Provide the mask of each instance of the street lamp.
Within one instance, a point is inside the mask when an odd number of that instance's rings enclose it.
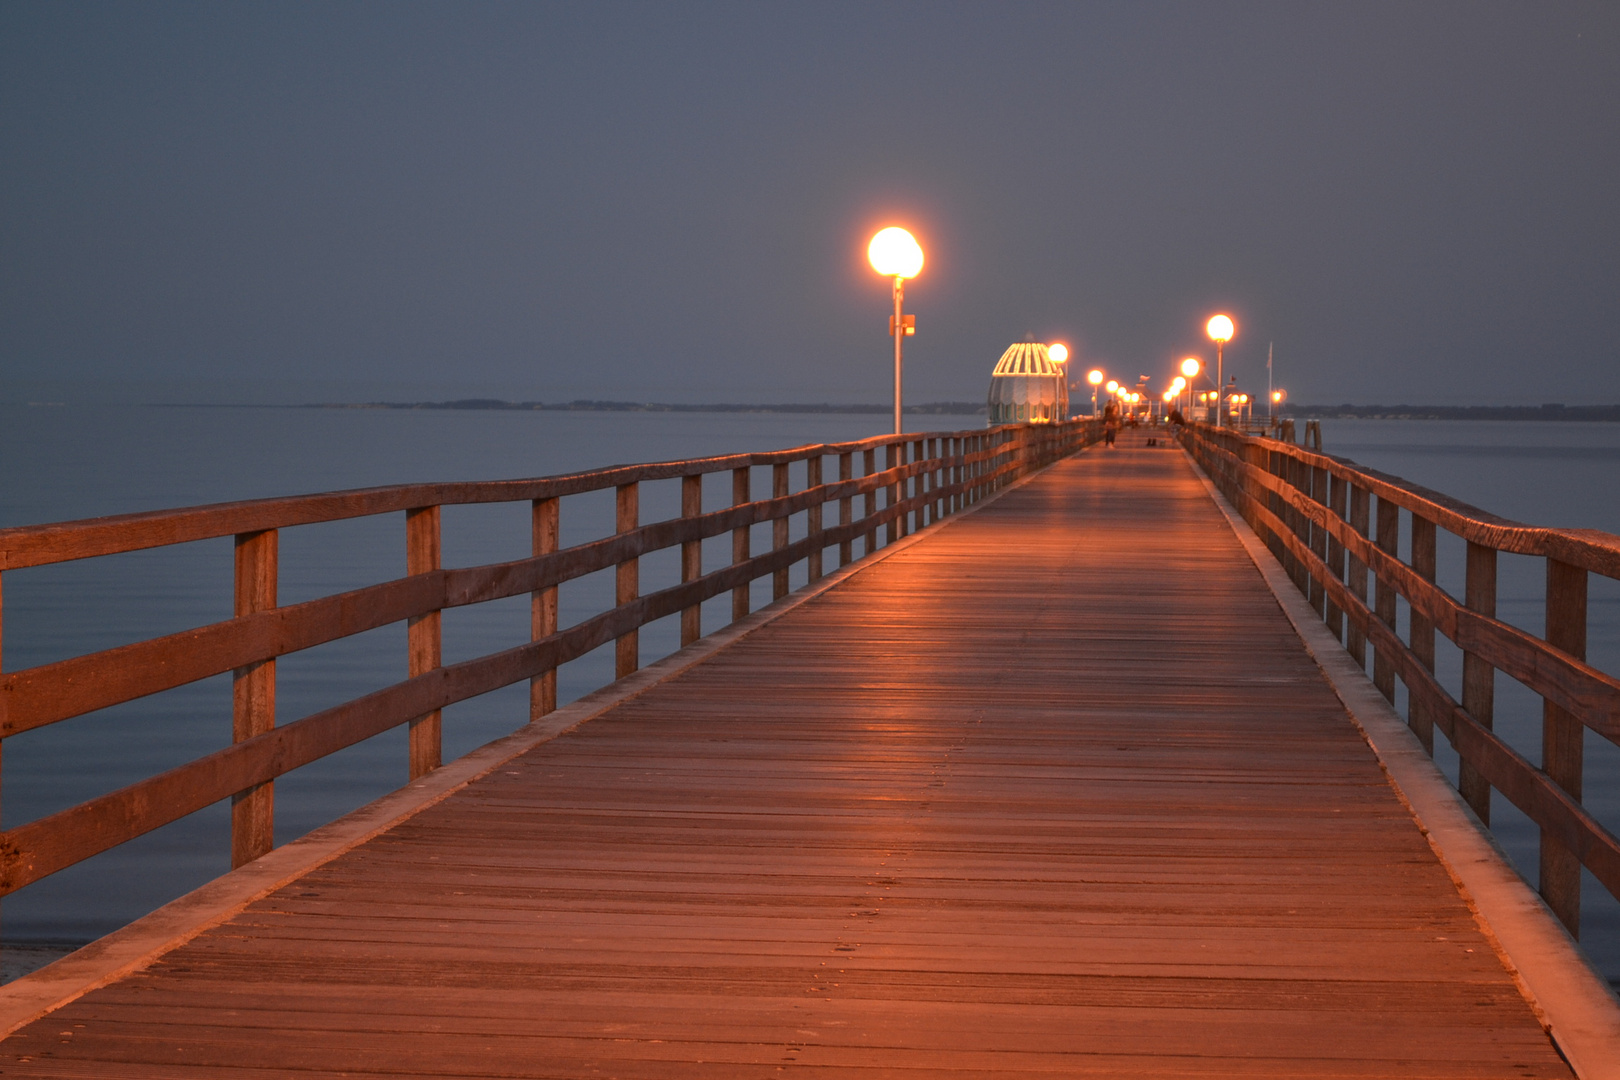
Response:
[[[1269,425],[1273,430],[1276,426],[1276,413],[1279,406],[1287,397],[1286,389],[1277,388],[1272,390],[1270,394]]]
[[[1226,418],[1224,410],[1221,406],[1221,395],[1223,391],[1222,349],[1225,343],[1231,340],[1234,335],[1235,327],[1231,318],[1223,314],[1217,314],[1209,319],[1206,325],[1206,333],[1217,344],[1217,410],[1220,418],[1218,422],[1221,426],[1226,426]]]
[[[1193,381],[1202,369],[1201,361],[1195,357],[1187,357],[1181,362],[1180,370],[1186,381],[1186,386],[1188,393],[1188,405],[1190,409],[1193,398]]]
[[[915,317],[903,315],[903,295],[904,279],[917,276],[924,262],[923,252],[912,235],[902,227],[887,227],[875,234],[869,243],[868,252],[869,262],[878,273],[893,277],[894,312],[890,324],[890,333],[895,339],[894,382],[894,434],[902,433],[903,370],[902,349],[903,337],[915,335]]]
[[[1091,387],[1091,395],[1093,410],[1093,419],[1097,414],[1097,400],[1098,388],[1104,379],[1104,373],[1099,369],[1092,369],[1087,376],[1087,381]]]

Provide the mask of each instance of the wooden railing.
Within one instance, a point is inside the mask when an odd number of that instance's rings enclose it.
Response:
[[[1581,866],[1620,898],[1620,841],[1582,807],[1583,727],[1620,744],[1620,680],[1585,663],[1588,574],[1620,579],[1620,536],[1592,530],[1543,529],[1508,521],[1395,477],[1281,440],[1240,435],[1199,425],[1184,432],[1183,442],[1220,490],[1261,536],[1329,627],[1363,668],[1371,645],[1373,683],[1393,704],[1397,678],[1407,687],[1409,725],[1432,755],[1437,727],[1460,756],[1459,791],[1483,823],[1490,824],[1491,789],[1499,791],[1540,829],[1539,892],[1572,933],[1579,933]],[[1542,557],[1546,565],[1545,640],[1496,618],[1498,552]],[[1493,731],[1495,677],[1500,670],[1543,698],[1541,765],[1534,764]],[[1465,540],[1464,595],[1460,601],[1436,585],[1438,529]],[[1434,675],[1437,631],[1462,651],[1461,701],[1455,700]],[[1408,641],[1397,636],[1397,596],[1409,605]],[[1409,562],[1399,558],[1402,511],[1408,517]]]
[[[449,705],[528,679],[531,721],[557,708],[557,667],[613,641],[616,679],[637,670],[640,626],[679,613],[682,646],[701,637],[701,602],[731,592],[733,621],[750,613],[750,583],[769,574],[775,599],[788,595],[790,566],[804,561],[810,583],[821,579],[829,550],[840,567],[896,539],[973,503],[1029,472],[1098,439],[1095,422],[911,434],[769,452],[621,467],[530,480],[408,485],[253,501],[0,530],[0,572],[226,536],[235,537],[235,617],[212,625],[0,675],[0,739],[227,672],[233,672],[233,744],[138,783],[0,833],[0,896],[226,798],[232,799],[231,864],[240,866],[272,849],[275,777],[402,724],[409,724],[409,778],[423,775],[440,765],[440,711]],[[289,606],[277,605],[279,529],[388,513],[404,513],[407,577]],[[276,725],[276,658],[400,621],[408,624],[408,679],[285,725]],[[530,502],[532,557],[463,569],[440,565],[440,510],[447,504]],[[514,648],[448,666],[440,663],[441,611],[524,594],[531,595],[531,640]],[[615,492],[615,533],[559,550],[560,500],[609,488]],[[565,629],[558,626],[557,585],[611,567],[615,573],[614,606]],[[657,480],[680,483],[680,517],[649,523],[639,520],[640,486]],[[680,550],[681,584],[640,594],[639,558],[675,546]],[[730,506],[704,511],[703,476],[727,472],[732,476]],[[731,564],[704,571],[702,540],[732,534]],[[750,478],[755,467],[771,468],[771,496],[755,499]],[[772,524],[771,550],[751,553],[751,526]],[[790,541],[789,519],[805,514],[805,535]]]

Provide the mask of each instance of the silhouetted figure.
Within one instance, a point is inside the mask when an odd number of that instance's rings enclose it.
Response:
[[[1115,446],[1117,436],[1120,425],[1120,411],[1116,402],[1109,402],[1104,411],[1105,446],[1111,447]]]

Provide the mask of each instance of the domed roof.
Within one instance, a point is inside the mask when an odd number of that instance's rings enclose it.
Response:
[[[1034,343],[1014,343],[1005,351],[992,372],[992,376],[1033,375],[1064,377],[1064,367],[1051,360],[1046,344]]]

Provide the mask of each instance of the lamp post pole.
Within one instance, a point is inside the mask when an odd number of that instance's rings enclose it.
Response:
[[[1223,364],[1223,346],[1235,334],[1235,326],[1231,318],[1223,314],[1217,314],[1210,318],[1206,326],[1206,332],[1217,347],[1217,370],[1215,402],[1218,416],[1216,424],[1223,427],[1228,425],[1228,419],[1224,405],[1225,390]]]
[[[894,321],[893,326],[894,340],[894,434],[902,434],[903,370],[903,361],[902,350],[905,333],[903,311],[904,277],[897,275],[894,279],[893,291],[894,307]]]
[[[887,227],[875,234],[868,247],[868,259],[874,270],[893,279],[894,309],[890,329],[895,338],[894,367],[894,431],[896,435],[902,434],[903,374],[903,337],[914,332],[914,323],[909,327],[903,312],[904,278],[915,276],[923,266],[924,258],[922,250],[910,233],[900,227]]]

